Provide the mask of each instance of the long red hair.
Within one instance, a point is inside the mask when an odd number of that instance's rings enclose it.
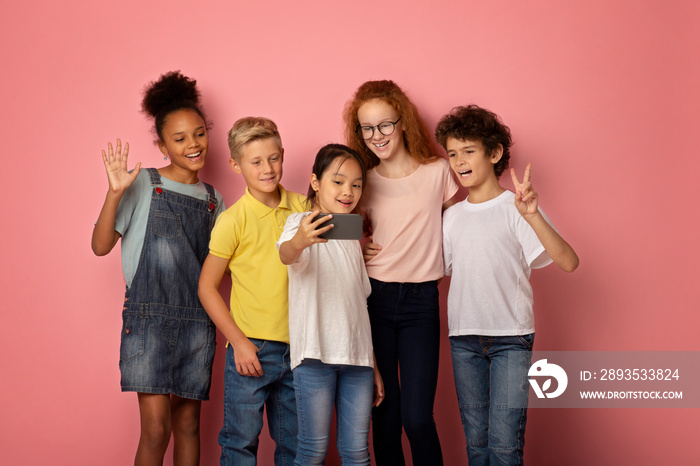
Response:
[[[368,81],[361,85],[350,100],[346,104],[343,114],[345,128],[344,132],[347,145],[361,154],[366,163],[368,169],[374,167],[379,164],[379,159],[367,146],[365,142],[356,131],[359,124],[357,114],[358,110],[364,103],[374,100],[381,100],[392,106],[399,114],[404,131],[404,143],[409,154],[421,164],[432,162],[438,158],[431,143],[430,134],[417,109],[411,100],[397,84],[390,80],[383,80],[379,81]]]

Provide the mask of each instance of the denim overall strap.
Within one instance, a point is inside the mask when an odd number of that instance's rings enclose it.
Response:
[[[151,181],[151,185],[155,187],[156,186],[162,186],[162,183],[159,172],[154,168],[148,168],[146,169],[149,175]]]
[[[209,203],[208,208],[211,213],[216,210],[218,202],[216,198],[215,191],[212,185],[205,182],[203,182],[208,194],[208,201]],[[210,229],[210,230],[214,227],[215,216],[212,215]]]
[[[143,247],[135,275],[127,294],[125,306],[132,312],[144,313],[151,314],[155,313],[182,318],[208,318],[197,296],[197,285],[202,265],[207,254],[210,232],[213,226],[216,201],[213,188],[205,184],[209,195],[207,200],[199,199],[164,189],[157,169],[147,169],[150,177],[153,190]]]

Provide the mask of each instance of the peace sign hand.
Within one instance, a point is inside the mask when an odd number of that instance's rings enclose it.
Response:
[[[520,214],[524,217],[538,213],[538,195],[534,190],[530,181],[531,173],[531,163],[527,163],[522,184],[518,179],[513,168],[511,168],[511,175],[515,191],[515,198],[514,203]]]
[[[141,162],[137,163],[134,169],[129,173],[127,166],[129,147],[128,143],[125,144],[124,151],[122,152],[120,139],[118,137],[116,145],[116,152],[113,147],[110,141],[108,144],[108,152],[102,151],[102,156],[108,178],[110,191],[117,193],[123,193],[135,180],[141,168]]]

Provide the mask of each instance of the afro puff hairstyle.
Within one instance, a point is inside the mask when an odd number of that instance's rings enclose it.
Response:
[[[210,124],[208,123],[200,102],[200,93],[196,86],[196,80],[186,77],[178,71],[172,71],[162,75],[158,80],[150,83],[145,87],[141,110],[155,120],[155,132],[159,140],[163,140],[162,130],[166,119],[173,112],[184,109],[189,109],[197,112],[209,128]]]

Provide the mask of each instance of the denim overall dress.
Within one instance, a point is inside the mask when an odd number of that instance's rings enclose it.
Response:
[[[210,233],[214,223],[217,201],[213,187],[205,183],[209,199],[202,200],[163,189],[160,175],[156,169],[149,168],[152,196],[143,246],[136,272],[131,285],[126,292],[123,313],[120,354],[121,390],[155,394],[171,394],[188,399],[207,400],[209,396],[213,360],[215,351],[215,328],[201,304],[197,294],[198,282],[203,262],[207,255]]]

